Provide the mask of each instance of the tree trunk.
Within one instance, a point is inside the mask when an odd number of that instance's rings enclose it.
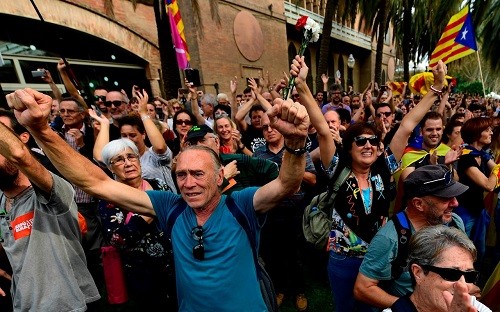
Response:
[[[161,63],[160,84],[160,88],[162,91],[162,97],[167,98],[176,98],[178,89],[181,87],[181,78],[179,74],[179,69],[176,60],[176,56],[174,46],[172,40],[170,26],[166,12],[164,1],[156,0],[154,2],[154,7],[157,29]]]
[[[384,40],[387,21],[387,10],[388,12],[387,4],[387,0],[382,0],[381,3],[381,9],[380,13],[381,18],[378,29],[377,40],[376,54],[375,67],[375,80],[380,86],[382,79],[381,80],[382,73],[382,64],[383,56]]]
[[[404,77],[404,81],[409,82],[410,76],[409,62],[412,59],[410,53],[411,55],[412,39],[411,29],[412,15],[411,10],[413,6],[414,2],[413,0],[405,0],[403,3],[404,6],[403,11],[403,32],[402,45],[403,57]]]
[[[327,0],[326,7],[323,25],[320,46],[320,52],[318,66],[316,73],[316,91],[323,91],[323,83],[321,79],[321,74],[327,74],[328,64],[328,57],[330,57],[330,41],[331,37],[332,25],[334,11],[333,2],[332,0]],[[334,73],[328,73],[331,75]]]

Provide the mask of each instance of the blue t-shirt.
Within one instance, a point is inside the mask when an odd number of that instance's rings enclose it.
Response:
[[[172,233],[172,241],[174,257],[178,299],[180,311],[266,311],[257,277],[252,248],[244,230],[228,209],[225,203],[226,195],[223,195],[218,205],[203,227],[204,260],[196,260],[193,255],[193,249],[198,243],[192,233],[192,229],[197,226],[196,216],[193,209],[189,207],[180,214],[173,226]],[[257,188],[251,187],[231,194],[238,207],[248,218],[252,232],[255,233],[257,242],[260,235],[260,229],[265,218],[256,215],[253,205],[253,198]],[[175,205],[182,201],[180,195],[162,191],[147,191],[158,219],[162,230],[166,231],[167,218]]]

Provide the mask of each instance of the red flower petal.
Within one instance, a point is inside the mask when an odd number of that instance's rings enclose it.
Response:
[[[296,26],[295,24],[295,28],[299,31],[301,31],[304,27],[306,24],[308,17],[309,16],[301,16],[297,21]]]

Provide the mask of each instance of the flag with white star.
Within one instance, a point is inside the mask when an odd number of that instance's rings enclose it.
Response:
[[[466,56],[477,51],[477,47],[474,30],[472,19],[469,12],[469,8],[467,5],[458,13],[452,16],[434,50],[431,56],[429,64],[429,69],[435,66],[439,60],[442,60],[445,64]]]

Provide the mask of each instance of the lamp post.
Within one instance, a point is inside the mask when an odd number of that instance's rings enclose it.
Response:
[[[347,61],[348,69],[348,89],[349,87],[349,86],[353,86],[353,69],[355,64],[355,60],[352,54],[350,54]]]

